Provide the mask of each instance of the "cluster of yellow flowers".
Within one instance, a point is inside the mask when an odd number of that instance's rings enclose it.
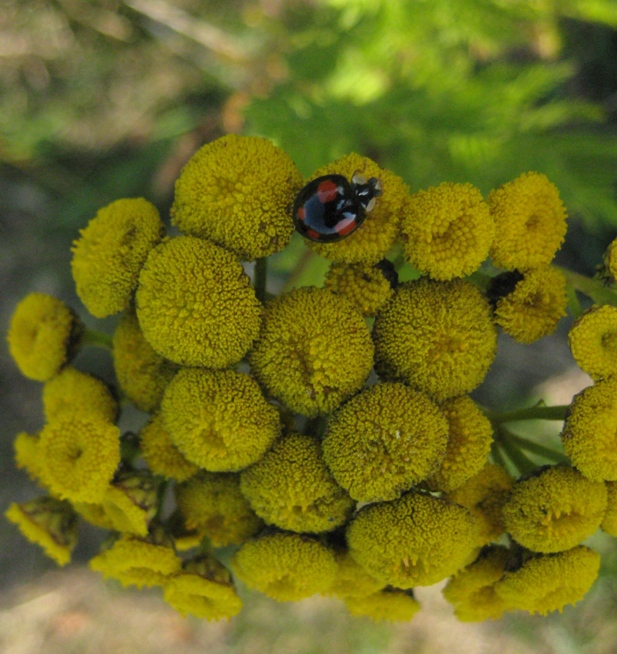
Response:
[[[486,201],[473,185],[448,183],[412,194],[399,176],[354,153],[317,170],[311,178],[334,174],[379,179],[382,191],[366,219],[351,235],[335,242],[307,241],[306,246],[332,262],[323,287],[299,287],[272,297],[265,289],[266,258],[288,246],[294,230],[290,207],[305,183],[290,157],[264,138],[229,135],[202,147],[186,165],[177,181],[170,222],[178,229],[167,233],[156,208],[144,199],[121,199],[100,210],[74,242],[72,270],[79,298],[95,318],[121,314],[113,338],[92,332],[62,301],[36,292],[29,295],[15,309],[8,336],[11,354],[24,375],[41,382],[45,424],[38,434],[19,433],[15,441],[16,462],[46,491],[41,498],[11,506],[5,515],[61,565],[69,562],[81,519],[110,532],[103,550],[90,561],[91,568],[126,585],[162,587],[166,601],[182,613],[215,620],[236,615],[242,604],[235,585],[238,581],[283,602],[321,593],[341,598],[352,614],[393,621],[409,620],[420,609],[412,589],[449,579],[443,591],[460,620],[485,620],[515,609],[544,614],[580,600],[598,575],[599,555],[581,543],[599,528],[617,537],[617,307],[608,302],[580,312],[575,290],[599,288],[608,293],[617,273],[613,246],[607,252],[602,281],[581,281],[551,264],[566,234],[566,213],[556,188],[543,174],[529,172],[491,192]],[[565,407],[538,407],[502,414],[478,406],[468,394],[481,384],[496,355],[498,328],[525,344],[554,332],[569,303],[576,320],[569,334],[573,357],[595,382]],[[562,453],[510,433],[504,423],[527,418],[565,419]],[[88,343],[110,346],[116,375],[113,387],[71,365],[76,354]],[[117,425],[123,404],[130,402],[145,414],[140,433],[121,433]],[[418,273],[413,280],[398,283],[396,270],[407,261]],[[525,452],[542,456],[555,465],[534,465]]]

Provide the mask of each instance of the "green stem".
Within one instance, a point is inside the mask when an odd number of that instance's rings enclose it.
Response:
[[[524,475],[532,472],[538,468],[538,465],[528,458],[510,438],[510,434],[500,431],[495,434],[495,439],[506,455],[518,470],[521,475]]]
[[[83,343],[85,345],[89,345],[107,348],[111,350],[113,340],[111,336],[102,332],[99,332],[86,327],[84,332]]]
[[[493,441],[491,445],[491,453],[494,463],[498,465],[507,470],[507,465],[502,453],[500,447],[499,443],[497,441]]]
[[[564,421],[570,405],[559,405],[553,406],[535,405],[535,406],[509,411],[499,412],[484,408],[483,411],[490,421],[496,425],[508,422],[531,420],[555,420]]]
[[[165,480],[158,486],[157,493],[157,504],[155,517],[160,520],[161,518],[167,490],[170,484],[169,480]]]
[[[476,271],[466,278],[480,290],[484,293],[488,290],[493,279],[493,277],[483,272],[479,271]]]
[[[607,286],[601,281],[593,278],[590,278],[570,270],[562,267],[558,267],[566,278],[568,284],[576,290],[588,296],[595,302],[601,304],[617,305],[617,290]]]
[[[263,303],[266,299],[267,266],[267,258],[263,257],[256,260],[254,270],[254,278],[253,283],[256,296],[259,301]]]
[[[536,454],[556,463],[565,463],[569,461],[568,457],[562,452],[557,451],[525,438],[509,432],[506,437],[522,449],[534,454]]]

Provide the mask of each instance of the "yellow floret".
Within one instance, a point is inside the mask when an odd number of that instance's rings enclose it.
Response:
[[[373,365],[373,346],[368,329],[361,316],[349,301],[326,290],[312,287],[303,287],[282,295],[267,304],[261,333],[249,356],[252,372],[270,395],[281,401],[291,410],[310,417],[331,412],[363,385]]]
[[[543,174],[535,172],[528,172],[490,192],[487,202],[496,225],[496,231],[491,253],[495,266],[509,270],[533,268],[548,265],[563,242],[566,231],[566,211],[560,198],[558,189]]]
[[[369,595],[344,598],[344,602],[351,615],[368,617],[376,622],[409,622],[421,608],[420,604],[413,596],[412,592],[391,588],[386,588]]]
[[[565,466],[556,466],[542,470],[537,476],[515,482],[507,501],[501,509],[506,529],[517,542],[533,551],[547,553],[567,550],[577,545],[597,530],[604,516],[607,504],[607,493],[604,483],[590,481],[575,469]]]
[[[431,488],[447,492],[459,487],[481,470],[485,464],[491,448],[493,428],[489,420],[468,395],[444,401],[439,407],[446,417],[449,426],[446,453],[437,471],[429,477],[428,482]]]
[[[150,470],[155,474],[182,482],[186,480],[198,472],[199,468],[196,464],[187,460],[174,443],[164,425],[160,413],[153,416],[140,432],[140,445],[141,453]]]
[[[239,545],[256,534],[263,526],[263,522],[251,508],[248,501],[241,493],[239,475],[232,473],[212,473],[202,472],[202,473],[175,487],[176,502],[183,517],[186,528],[190,530],[196,530],[200,535],[208,537],[214,547],[224,547],[231,544]]]
[[[556,610],[562,611],[565,605],[574,604],[581,600],[590,588],[597,577],[600,564],[600,555],[584,546],[578,546],[573,549],[555,554],[539,555],[528,560],[518,570],[506,573],[502,579],[494,585],[495,591],[511,609],[516,609],[543,615]]]
[[[55,496],[77,502],[99,503],[120,462],[120,433],[117,427],[98,416],[63,414],[44,427],[40,434],[39,447],[44,464],[43,481]]]
[[[257,383],[248,375],[231,370],[213,371],[194,368],[186,368],[179,371],[167,387],[161,406],[161,413],[165,427],[174,443],[186,458],[200,467],[213,472],[226,471],[238,471],[260,459],[280,432],[280,420],[278,410],[265,400]]]
[[[338,483],[356,500],[366,502],[393,500],[436,470],[445,453],[448,435],[448,423],[442,411],[429,397],[402,384],[385,382],[368,387],[350,400],[335,413],[328,425],[328,430],[323,442],[324,459]]]
[[[325,591],[329,588],[335,579],[337,567],[333,552],[319,541],[306,535],[286,532],[275,532],[266,534],[246,542],[235,554],[232,560],[232,569],[238,578],[250,588],[257,590],[278,601],[297,601]]]
[[[617,378],[611,378],[597,382],[574,397],[564,429],[561,436],[565,453],[569,456],[574,466],[589,479],[596,481],[617,481],[617,450],[615,446],[617,431]]]
[[[107,384],[89,374],[79,371],[71,366],[68,366],[57,375],[43,385],[42,400],[45,417],[48,422],[61,418],[63,414],[78,413],[82,415],[96,416],[106,422],[112,423],[116,421],[119,411],[118,404]]]
[[[408,188],[402,179],[388,170],[380,168],[376,163],[355,153],[351,153],[315,171],[308,181],[324,175],[339,174],[351,179],[356,172],[368,179],[374,176],[381,181],[382,195],[378,198],[372,211],[367,213],[366,219],[351,235],[340,241],[333,243],[306,242],[309,247],[320,255],[332,261],[350,263],[376,263],[381,260],[395,243],[402,217],[408,213],[410,198]]]
[[[128,399],[138,408],[147,412],[151,412],[157,409],[160,404],[165,387],[177,370],[177,365],[165,359],[155,351],[144,337],[135,313],[129,312],[124,314],[114,333],[112,350],[114,367],[119,386]]]
[[[617,238],[615,238],[609,245],[604,255],[605,277],[614,283],[617,278]]]
[[[76,355],[82,343],[84,327],[77,315],[62,300],[40,293],[31,293],[20,301],[13,314],[7,336],[9,351],[23,375],[37,381],[46,381],[55,375]]]
[[[77,516],[68,502],[49,497],[40,497],[32,501],[21,504],[13,503],[5,513],[6,518],[18,526],[23,535],[30,541],[41,546],[47,555],[55,561],[58,565],[63,566],[70,562],[72,552],[77,542]]]
[[[438,186],[423,190],[411,196],[410,208],[401,224],[405,257],[416,269],[436,280],[447,280],[468,275],[476,271],[487,257],[494,238],[495,224],[480,191],[469,183],[459,184],[444,182]]]
[[[261,320],[261,306],[241,265],[231,253],[199,238],[184,236],[168,240],[152,250],[141,272],[136,297],[137,316],[145,338],[159,355],[181,365],[223,368],[238,362],[245,354],[258,334]]]
[[[212,240],[244,260],[266,257],[285,248],[294,231],[290,208],[302,185],[302,177],[290,157],[282,150],[264,138],[229,134],[201,147],[185,165],[175,185],[175,200],[171,211],[173,223],[183,232]]]
[[[516,285],[513,291],[502,297],[497,302],[495,312],[495,320],[509,336],[522,343],[531,343],[554,332],[560,319],[566,315],[567,299],[565,277],[561,271],[551,266],[540,267],[525,272],[522,279]]]
[[[267,522],[282,529],[299,532],[319,532],[330,531],[344,523],[352,512],[355,504],[348,494],[334,480],[324,461],[319,438],[293,433],[277,440],[263,458],[240,474],[240,489],[258,515]]]
[[[617,482],[606,482],[607,496],[607,508],[604,517],[600,526],[603,531],[613,536],[617,536]]]
[[[617,374],[617,307],[610,305],[604,305],[593,307],[584,313],[575,323],[569,331],[569,343],[573,356],[580,368],[592,377],[592,379],[597,380]]]
[[[333,595],[342,599],[368,596],[373,594],[384,588],[385,582],[372,577],[351,555],[347,549],[335,551],[335,555],[337,564],[337,572],[335,580],[326,593],[328,595]]]
[[[465,281],[437,282],[425,279],[400,284],[392,300],[377,314],[373,330],[375,346],[375,368],[383,379],[401,379],[432,396],[439,401],[471,391],[482,382],[496,354],[497,332],[492,320],[491,311],[488,301],[476,287]]]
[[[361,509],[347,528],[347,541],[351,554],[372,576],[396,587],[405,589],[433,584],[454,573],[464,565],[478,540],[473,517],[467,509],[451,502],[430,495],[412,491],[397,500],[369,505]]]
[[[332,263],[325,277],[324,287],[329,290],[349,300],[364,317],[374,316],[393,295],[393,283],[396,279],[396,272],[389,261],[385,260],[377,264],[367,264],[363,263],[355,264]]]
[[[72,271],[78,295],[90,313],[99,318],[117,313],[127,308],[137,284],[138,275],[151,249],[161,240],[164,230],[157,208],[143,198],[117,200],[99,211],[86,228],[80,231],[80,238],[75,241],[73,247]]]

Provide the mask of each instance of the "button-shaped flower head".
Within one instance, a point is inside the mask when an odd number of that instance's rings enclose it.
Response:
[[[368,617],[376,622],[409,622],[420,609],[422,605],[413,597],[413,592],[388,587],[369,595],[344,598],[344,603],[351,615]]]
[[[394,296],[377,315],[373,329],[375,348],[375,368],[383,379],[399,379],[429,394],[439,401],[471,391],[482,382],[496,354],[497,333],[491,317],[490,305],[478,289],[467,281],[437,282],[425,278],[399,285]]]
[[[307,416],[330,413],[351,395],[362,387],[373,365],[373,346],[367,326],[361,316],[349,301],[326,290],[313,287],[303,287],[282,295],[267,304],[260,336],[248,356],[253,373],[269,394],[284,403],[289,409]]]
[[[278,410],[265,400],[257,383],[248,375],[231,370],[215,371],[193,368],[186,368],[179,371],[167,387],[162,401],[161,410],[165,427],[175,444],[188,460],[205,469],[214,472],[238,471],[260,459],[280,432],[280,422]]]
[[[569,343],[573,356],[580,368],[592,377],[592,379],[597,380],[617,374],[617,307],[610,305],[594,306],[583,314],[575,323],[569,331]]]
[[[495,266],[509,270],[521,270],[548,265],[563,242],[566,231],[566,211],[560,198],[558,189],[542,174],[535,172],[528,172],[490,192],[487,200],[491,213],[495,220],[496,231],[491,254]]]
[[[241,265],[231,253],[207,241],[191,236],[182,236],[165,241],[152,250],[141,272],[136,297],[137,316],[145,338],[160,355],[181,365],[223,368],[238,362],[246,353],[259,332],[261,316],[261,306]]]
[[[264,138],[230,134],[205,145],[197,151],[184,167],[175,185],[175,197],[172,209],[172,221],[182,232],[211,240],[246,261],[268,256],[284,248],[290,240],[294,230],[291,214],[291,207],[295,197],[302,186],[302,177],[290,157],[282,150]]]
[[[494,238],[495,228],[494,221],[480,191],[470,184],[444,183],[438,186],[423,190],[411,196],[410,208],[403,219],[401,227],[405,257],[416,269],[436,280],[447,280],[468,275],[476,271],[487,257]]]
[[[355,500],[369,502],[396,499],[413,485],[422,481],[435,471],[445,454],[448,435],[448,423],[442,411],[428,396],[401,383],[381,383],[369,387],[355,396],[340,408],[331,419],[323,443],[324,458],[335,479]]]
[[[90,313],[99,318],[117,313],[128,307],[141,269],[151,249],[161,240],[164,229],[157,208],[143,198],[118,200],[99,210],[97,214],[80,233],[73,246],[72,272],[78,295]]]

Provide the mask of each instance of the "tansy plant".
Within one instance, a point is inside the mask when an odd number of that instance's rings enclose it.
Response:
[[[171,219],[178,235],[167,234],[156,208],[144,199],[121,199],[100,210],[74,241],[72,270],[79,298],[95,318],[121,313],[114,335],[93,332],[60,300],[35,292],[16,306],[8,334],[9,349],[22,374],[41,383],[45,422],[38,434],[19,433],[15,441],[15,463],[42,487],[41,498],[11,506],[5,515],[61,566],[70,561],[80,519],[109,532],[105,548],[90,561],[91,568],[126,585],[161,587],[165,600],[180,612],[215,621],[241,611],[238,582],[283,602],[320,594],[340,597],[352,614],[393,621],[409,620],[420,608],[412,589],[449,579],[443,592],[461,621],[493,620],[514,609],[543,614],[580,601],[597,577],[601,557],[582,543],[598,529],[617,537],[617,244],[609,247],[600,276],[592,280],[551,265],[566,233],[566,212],[556,188],[542,173],[528,172],[484,196],[470,184],[447,183],[411,194],[400,177],[355,153],[319,169],[305,181],[287,154],[263,138],[229,135],[203,146],[186,165],[176,183]],[[552,333],[568,307],[575,320],[569,336],[572,355],[594,383],[572,399],[571,405],[498,412],[477,405],[469,394],[481,384],[496,355],[498,330],[525,344]],[[323,287],[300,287],[272,296],[266,290],[267,258],[286,247],[299,221],[303,221],[307,247],[331,262]],[[79,349],[90,344],[111,348],[116,376],[112,387],[70,364]],[[562,452],[514,433],[510,424],[529,419],[563,421]],[[121,434],[116,422],[128,402],[147,414],[140,432]],[[418,272],[416,280],[398,283],[397,271],[406,262]],[[582,313],[577,291],[596,302]]]

